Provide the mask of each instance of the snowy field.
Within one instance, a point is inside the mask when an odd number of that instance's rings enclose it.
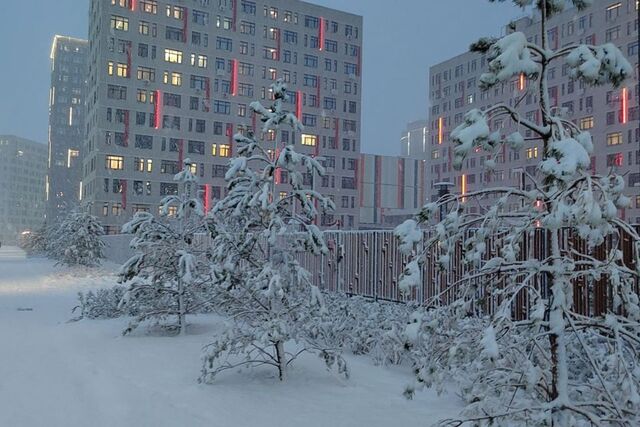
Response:
[[[54,267],[53,262],[39,258],[27,258],[19,249],[3,247],[0,251],[0,426],[206,426],[210,427],[367,426],[427,426],[439,419],[456,414],[458,402],[454,395],[438,397],[430,391],[418,393],[413,401],[406,401],[400,393],[412,377],[406,368],[382,368],[374,366],[364,357],[348,357],[352,378],[345,381],[327,372],[320,361],[311,355],[295,364],[286,383],[279,383],[271,370],[235,371],[222,374],[214,385],[199,385],[200,348],[211,339],[218,323],[214,317],[202,316],[192,319],[191,333],[185,337],[154,336],[141,332],[124,338],[120,334],[128,319],[91,320],[69,323],[77,292],[114,283],[115,264],[91,271]]]

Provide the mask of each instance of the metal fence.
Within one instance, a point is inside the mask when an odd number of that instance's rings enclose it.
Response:
[[[300,263],[311,272],[314,284],[322,289],[384,300],[403,302],[409,301],[421,303],[439,294],[441,303],[446,304],[454,298],[454,288],[447,292],[447,287],[464,277],[470,268],[463,261],[464,255],[463,248],[459,244],[447,267],[441,268],[438,264],[436,251],[427,251],[427,257],[422,268],[422,285],[407,295],[402,295],[397,284],[409,258],[399,251],[399,242],[392,231],[351,231],[337,232],[325,232],[329,255],[315,256],[311,254],[300,254]],[[590,316],[602,314],[613,308],[613,297],[608,277],[603,276],[596,280],[587,281],[583,278],[575,281],[573,294],[575,311]],[[600,246],[588,252],[586,243],[570,230],[563,230],[560,234],[560,247],[564,254],[570,254],[573,247],[599,260],[603,260],[615,244],[622,253],[625,266],[631,269],[636,269],[637,249],[629,235],[621,231],[619,241],[609,238]],[[543,260],[549,255],[550,235],[541,229],[525,237],[520,245],[519,260]],[[486,280],[479,278],[473,284],[477,286],[479,293],[487,293],[487,298],[481,298],[484,310],[490,313],[499,301],[490,296]],[[516,296],[513,306],[513,315],[517,318],[526,317],[530,308],[526,293]],[[548,289],[548,277],[541,274],[534,278],[533,284],[544,296]],[[499,253],[499,239],[491,240],[487,240],[487,256],[494,256]],[[498,275],[493,277],[490,286],[500,286],[507,277]],[[636,278],[635,288],[638,293],[640,284]]]

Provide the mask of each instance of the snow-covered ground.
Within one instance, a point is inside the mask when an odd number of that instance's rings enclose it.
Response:
[[[412,378],[405,368],[383,368],[372,366],[365,357],[348,357],[353,378],[346,382],[327,372],[320,361],[311,356],[301,359],[294,367],[286,383],[279,383],[271,370],[232,372],[221,375],[215,385],[198,385],[200,349],[211,337],[218,323],[214,317],[204,316],[192,319],[191,333],[185,337],[146,336],[143,332],[124,338],[119,334],[128,320],[122,319],[68,323],[78,291],[114,283],[113,265],[94,271],[73,270],[54,266],[51,261],[39,258],[27,258],[19,249],[3,247],[0,251],[0,426],[234,426],[286,427],[291,426],[406,426],[429,425],[438,419],[457,413],[456,396],[437,397],[429,392],[418,393],[414,401],[406,401],[401,394],[404,386]]]

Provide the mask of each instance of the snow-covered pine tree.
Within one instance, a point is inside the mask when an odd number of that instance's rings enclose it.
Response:
[[[178,329],[180,334],[185,334],[187,329],[186,316],[204,308],[209,303],[205,297],[205,286],[208,276],[208,267],[201,257],[204,250],[193,244],[198,234],[206,234],[203,208],[198,195],[197,179],[191,171],[191,159],[185,159],[182,171],[173,177],[179,184],[179,195],[167,196],[161,202],[161,215],[167,218],[173,209],[176,217],[161,221],[148,212],[137,212],[131,221],[123,226],[122,232],[135,235],[130,244],[136,253],[120,268],[119,283],[128,283],[129,287],[121,302],[121,308],[129,307],[138,313],[122,334],[128,334],[142,322],[149,321],[164,322],[167,318],[176,319],[176,323],[166,327]]]
[[[306,250],[315,254],[328,252],[322,233],[314,223],[318,215],[317,206],[327,209],[334,209],[332,201],[304,185],[303,174],[322,175],[324,170],[318,159],[296,152],[293,145],[269,148],[250,133],[234,135],[238,149],[227,173],[228,195],[214,206],[213,215],[217,220],[210,223],[214,236],[212,256],[217,284],[217,303],[230,318],[228,328],[205,349],[201,381],[212,381],[219,372],[243,366],[248,367],[271,365],[277,369],[280,381],[285,379],[287,368],[301,353],[308,351],[318,353],[328,365],[347,375],[347,369],[338,349],[329,339],[331,326],[325,317],[322,294],[311,284],[309,274],[297,261],[296,254]],[[297,133],[303,129],[295,115],[285,110],[286,85],[280,80],[272,85],[275,102],[268,108],[255,101],[249,107],[262,118],[264,132],[275,131],[282,125],[288,125]],[[286,177],[287,194],[276,194],[275,177]],[[285,345],[296,349],[287,352]]]
[[[58,224],[53,226],[47,234],[48,243],[45,244],[47,255],[56,260],[58,264],[62,264],[70,266],[80,265],[92,267],[99,265],[104,256],[103,250],[105,245],[100,237],[104,234],[104,230],[96,218],[80,208],[72,211]]]
[[[498,39],[481,39],[470,48],[487,55],[488,71],[480,78],[483,90],[525,74],[538,101],[540,123],[530,121],[509,105],[497,104],[482,111],[475,109],[468,112],[463,123],[450,133],[454,148],[453,166],[459,170],[471,150],[482,150],[496,158],[503,144],[517,150],[526,143],[519,131],[507,136],[490,132],[489,121],[507,118],[543,142],[544,154],[535,175],[526,174],[532,190],[499,187],[482,189],[462,195],[450,194],[426,205],[414,220],[409,220],[396,230],[407,253],[414,252],[400,284],[407,289],[421,282],[420,268],[426,256],[436,254],[443,269],[451,269],[451,259],[461,252],[466,270],[458,280],[445,284],[437,295],[425,303],[411,352],[416,364],[417,383],[406,391],[410,396],[416,386],[441,386],[447,381],[457,378],[467,403],[462,420],[444,420],[443,425],[627,426],[640,425],[640,311],[637,288],[640,271],[640,235],[618,216],[618,210],[629,206],[629,199],[623,195],[624,179],[612,171],[606,176],[588,174],[593,144],[589,133],[581,130],[550,105],[547,75],[550,66],[565,59],[573,77],[589,85],[621,84],[634,70],[613,44],[565,46],[553,51],[547,40],[547,20],[567,5],[565,0],[513,0],[518,5],[533,5],[540,14],[540,46],[532,43],[519,31]],[[597,283],[608,283],[606,293],[612,300],[605,313],[582,314],[574,305],[574,286],[578,283],[593,294]],[[538,233],[549,244],[541,259],[527,258],[524,242]],[[477,214],[467,208],[482,198],[496,198],[491,207]],[[635,246],[635,258],[630,264],[619,250],[623,238]],[[443,206],[446,214],[425,238],[421,226],[429,224]],[[582,11],[592,2],[585,0],[572,0],[573,5]],[[575,243],[567,243],[562,236],[572,236]],[[605,256],[595,255],[596,246]]]

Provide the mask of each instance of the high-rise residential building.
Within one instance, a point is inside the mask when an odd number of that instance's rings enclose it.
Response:
[[[400,141],[401,145],[401,155],[409,157],[424,159],[428,158],[428,153],[430,153],[429,134],[429,122],[426,120],[419,120],[408,123],[405,130],[402,132]]]
[[[591,132],[595,148],[591,161],[592,172],[605,175],[611,169],[624,176],[627,187],[626,193],[632,200],[632,206],[619,214],[631,222],[640,223],[640,124],[638,70],[639,37],[638,32],[638,0],[602,0],[583,11],[570,8],[552,17],[547,25],[550,47],[555,49],[572,44],[615,44],[629,61],[637,72],[618,89],[610,85],[590,87],[570,77],[567,65],[561,59],[548,70],[549,92],[552,108],[564,111],[565,116],[582,129]],[[482,152],[472,154],[465,160],[462,171],[453,171],[451,164],[453,147],[449,137],[452,130],[462,123],[465,112],[473,108],[482,108],[499,103],[510,104],[529,120],[537,121],[537,93],[529,90],[530,84],[524,76],[516,76],[510,81],[485,91],[478,87],[480,75],[488,70],[486,56],[474,53],[464,53],[430,68],[430,107],[429,129],[430,196],[433,200],[444,187],[435,184],[447,181],[454,185],[449,190],[460,193],[469,192],[490,185],[530,187],[530,182],[522,179],[525,171],[534,174],[543,154],[541,141],[529,140],[520,152],[505,148],[498,157],[495,172],[488,172],[482,167],[487,158]],[[532,16],[516,20],[506,31],[522,31],[532,42],[540,42],[539,17]],[[506,136],[516,129],[510,121],[501,119],[490,122],[491,130]],[[525,139],[532,135],[523,131]],[[479,207],[469,206],[472,211]]]
[[[47,174],[47,205],[46,214],[48,221],[54,221],[79,204],[81,195],[82,163],[82,149],[85,132],[87,62],[88,58],[88,41],[79,39],[57,35],[53,39],[50,57],[51,61],[51,80],[49,110],[49,156]]]
[[[413,157],[399,156],[386,156],[370,154],[362,154],[360,158],[359,175],[359,181],[360,228],[392,228],[409,218],[413,217],[426,202],[427,190],[426,170],[427,166],[426,160]],[[339,200],[340,206],[345,206],[354,201],[343,195]]]
[[[157,211],[160,199],[177,191],[173,176],[187,158],[200,180],[205,209],[225,195],[224,177],[229,159],[235,151],[233,134],[253,131],[267,143],[274,154],[285,144],[295,144],[298,150],[324,157],[328,176],[318,179],[305,175],[305,181],[337,202],[337,211],[321,218],[321,225],[339,224],[347,228],[358,227],[359,210],[357,204],[342,208],[338,200],[341,196],[356,197],[360,143],[362,36],[362,17],[296,0],[92,0],[90,6],[89,45],[90,49],[87,136],[83,166],[83,196],[109,233],[113,233],[137,211]],[[255,99],[268,104],[273,95],[269,85],[282,78],[289,86],[288,109],[295,112],[306,128],[300,134],[288,129],[262,134],[260,125],[249,106]],[[277,176],[276,191],[281,194],[288,190],[285,177]]]
[[[15,243],[22,232],[29,231],[39,228],[44,223],[45,207],[45,178],[47,167],[47,145],[12,135],[0,135],[0,241],[4,243]]]

